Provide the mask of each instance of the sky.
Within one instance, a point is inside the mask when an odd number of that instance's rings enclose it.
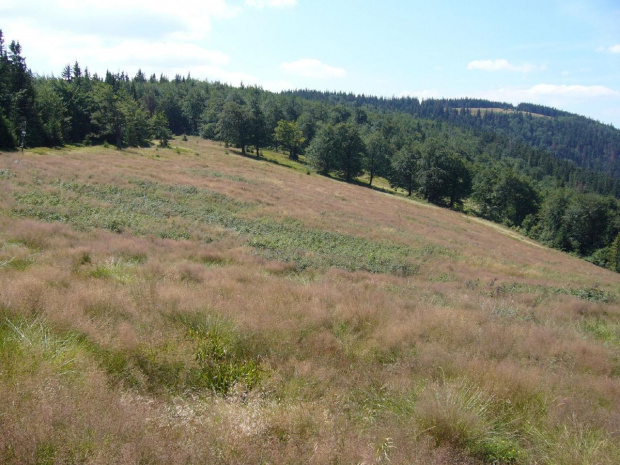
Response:
[[[92,73],[125,72],[132,76],[140,69],[147,75],[190,75],[197,79],[259,86],[272,91],[301,88],[350,92],[369,95],[428,98],[476,97],[517,104],[521,102],[538,103],[581,114],[620,128],[620,0],[514,0],[510,2],[491,0],[175,0],[1,0],[0,5],[0,25],[6,41],[19,40],[29,68],[38,75],[60,75],[63,67],[76,61]]]

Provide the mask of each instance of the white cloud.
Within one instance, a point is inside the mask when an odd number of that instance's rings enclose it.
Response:
[[[40,28],[73,31],[81,28],[84,24],[88,25],[90,34],[102,36],[110,34],[115,38],[136,35],[131,26],[136,25],[145,30],[149,24],[142,24],[142,18],[148,18],[152,30],[147,33],[154,36],[161,29],[160,36],[179,39],[195,39],[205,37],[211,28],[211,21],[215,18],[232,18],[241,12],[241,7],[228,5],[227,0],[182,0],[174,2],[163,0],[107,0],[103,2],[99,0],[51,0],[44,2],[33,0],[23,0],[18,4],[14,2],[3,6],[5,19],[27,19]],[[118,22],[126,27],[122,28],[117,27]]]
[[[189,73],[195,78],[221,81],[237,85],[242,81],[248,85],[261,84],[261,80],[255,76],[232,69],[230,57],[226,54],[210,48],[207,41],[213,21],[234,18],[245,9],[294,7],[298,0],[178,0],[174,2],[167,0],[42,0],[0,0],[1,23],[5,38],[19,40],[24,49],[28,65],[36,72],[44,74],[59,74],[65,65],[77,61],[92,73],[104,74],[106,70],[113,72],[123,71],[132,77],[140,68],[147,75],[154,73],[173,77],[177,74],[185,76]],[[274,89],[292,88],[289,82],[275,80],[267,86]],[[328,76],[331,70],[327,66],[322,72]]]
[[[228,64],[230,58],[221,52],[211,51],[192,43],[150,42],[142,40],[127,40],[113,47],[102,47],[94,52],[87,49],[81,50],[80,56],[91,55],[93,59],[114,63],[124,68],[128,66],[134,67],[138,65],[143,67],[148,66],[160,69],[164,67],[175,67],[180,66],[189,69],[200,65],[221,66]]]
[[[513,71],[527,73],[539,70],[544,69],[544,66],[538,66],[528,63],[517,65],[511,64],[507,59],[499,59],[495,60],[475,60],[468,63],[467,68],[469,70],[498,71]]]
[[[178,74],[186,77],[189,72],[193,78],[216,80],[236,85],[242,81],[246,84],[258,84],[258,78],[249,74],[227,69],[230,65],[230,57],[223,53],[205,48],[197,43],[177,40],[150,40],[131,38],[121,40],[111,43],[108,39],[86,34],[77,34],[64,31],[56,31],[53,37],[54,47],[38,47],[37,44],[46,44],[50,42],[49,32],[31,26],[27,21],[13,22],[13,27],[18,27],[20,34],[20,41],[26,50],[27,63],[36,72],[47,74],[53,73],[58,75],[66,64],[70,64],[77,60],[84,67],[88,67],[91,74],[97,73],[101,76],[108,70],[112,72],[124,71],[132,77],[140,68],[147,76],[154,73],[158,76],[164,74],[171,78]],[[7,37],[14,37],[12,29],[10,35],[7,30]]]
[[[588,86],[578,85],[566,85],[538,84],[529,88],[522,88],[508,87],[479,92],[477,97],[516,104],[524,102],[535,103],[568,110],[586,114],[590,112],[602,102],[612,99],[620,99],[620,92],[605,86],[595,85]]]
[[[616,44],[608,47],[601,46],[596,48],[596,52],[602,53],[606,53],[619,54],[620,52],[620,44]]]
[[[321,79],[337,78],[341,78],[346,75],[346,71],[342,68],[333,67],[325,64],[316,59],[301,59],[296,62],[282,63],[279,67],[290,73],[298,76]]]
[[[587,98],[611,96],[620,96],[620,92],[616,91],[604,86],[596,85],[589,86],[575,85],[562,85],[538,84],[525,91],[528,95],[539,96],[549,95],[552,96],[562,96],[583,98]]]
[[[282,8],[293,7],[297,5],[297,0],[245,0],[245,5],[250,6],[256,8],[263,9],[267,7],[276,8]]]
[[[258,78],[249,74],[228,69],[231,59],[224,53],[208,48],[205,43],[213,20],[235,17],[243,8],[230,4],[225,0],[180,0],[176,2],[153,0],[53,0],[42,2],[31,0],[0,0],[0,9],[3,17],[2,26],[5,38],[16,39],[21,42],[29,65],[35,72],[46,74],[58,74],[66,64],[77,60],[83,67],[87,66],[91,72],[101,75],[107,70],[114,72],[123,71],[131,76],[141,69],[148,75],[154,73],[172,77],[176,74],[186,75],[190,73],[195,78],[221,81],[237,85],[242,81],[248,84],[258,84]]]

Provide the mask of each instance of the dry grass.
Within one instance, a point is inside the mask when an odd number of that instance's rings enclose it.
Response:
[[[619,276],[454,212],[305,173],[303,164],[284,168],[285,158],[266,153],[272,162],[243,157],[209,142],[190,137],[179,150],[144,149],[121,152],[99,148],[33,153],[0,153],[0,183],[0,448],[0,463],[457,463],[511,463],[566,464],[619,462],[620,388],[618,349],[620,345]]]

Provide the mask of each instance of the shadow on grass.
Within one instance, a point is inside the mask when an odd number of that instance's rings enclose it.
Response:
[[[295,160],[291,159],[290,158],[286,160],[288,162],[283,162],[277,159],[271,158],[266,157],[261,155],[259,157],[255,154],[247,152],[243,154],[240,149],[228,147],[226,150],[233,154],[246,158],[258,161],[262,161],[280,166],[286,167],[291,169],[298,170],[306,168],[308,170],[310,169],[309,164],[303,160],[299,159]],[[303,165],[298,168],[289,163],[295,163],[301,165]]]

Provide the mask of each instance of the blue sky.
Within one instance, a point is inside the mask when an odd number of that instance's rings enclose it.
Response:
[[[92,72],[125,71],[133,75],[140,68],[146,73],[191,75],[196,78],[259,85],[267,89],[309,88],[323,90],[339,90],[383,96],[452,97],[478,97],[515,103],[533,102],[569,110],[620,127],[620,0],[550,0],[501,2],[486,0],[449,1],[259,0],[45,0],[2,0],[0,7],[0,26],[7,40],[19,39],[30,67],[39,74],[60,74],[64,65],[77,61]]]

